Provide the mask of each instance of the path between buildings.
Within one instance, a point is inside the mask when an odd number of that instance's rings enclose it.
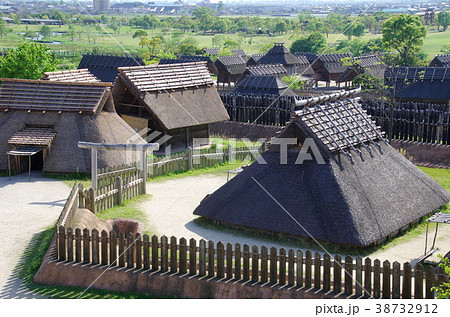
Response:
[[[226,173],[222,173],[172,179],[165,181],[148,182],[146,191],[154,197],[143,203],[142,207],[149,217],[150,223],[156,222],[148,231],[159,236],[165,235],[179,238],[183,237],[187,239],[193,238],[197,240],[203,239],[226,243],[236,243],[260,246],[264,245],[269,248],[273,246],[280,248],[304,249],[300,246],[293,244],[276,243],[270,240],[251,237],[247,235],[237,236],[231,233],[204,227],[194,222],[196,216],[192,215],[194,210],[205,196],[212,193],[226,182]],[[402,238],[400,243],[380,249],[369,256],[373,259],[387,260],[391,262],[397,261],[401,263],[410,261],[422,255],[424,251],[425,232],[417,236],[406,239]],[[437,261],[437,254],[446,254],[450,249],[450,225],[440,224],[438,234],[438,238],[436,244],[439,249],[429,260]],[[429,232],[429,247],[434,233],[434,226]],[[317,251],[324,252],[318,246]]]
[[[0,200],[2,220],[0,224],[0,298],[41,298],[41,296],[32,293],[26,289],[17,275],[16,269],[20,267],[21,257],[28,246],[33,244],[34,236],[55,223],[66,201],[70,189],[64,182],[43,177],[37,172],[31,174],[31,181],[28,181],[28,174],[13,176],[10,180],[6,177],[0,177]]]

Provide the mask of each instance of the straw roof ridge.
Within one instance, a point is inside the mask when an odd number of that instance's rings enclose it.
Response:
[[[58,81],[73,82],[100,82],[100,80],[90,73],[88,69],[79,69],[75,70],[69,70],[50,72],[45,72],[41,79],[42,80]]]

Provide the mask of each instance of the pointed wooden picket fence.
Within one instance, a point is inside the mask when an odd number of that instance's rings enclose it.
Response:
[[[125,267],[131,269],[128,274],[135,274],[137,270],[148,270],[192,275],[198,277],[208,276],[226,280],[231,279],[271,285],[320,290],[326,293],[331,292],[347,297],[364,298],[434,298],[434,293],[431,288],[437,283],[445,282],[447,277],[440,267],[436,273],[434,267],[418,264],[413,268],[411,264],[376,260],[372,261],[371,258],[331,256],[327,254],[322,256],[317,252],[281,249],[235,244],[218,242],[190,239],[171,237],[125,234],[113,232],[103,232],[66,228],[61,226],[58,231],[56,244],[58,260],[77,263],[94,264],[115,267]]]

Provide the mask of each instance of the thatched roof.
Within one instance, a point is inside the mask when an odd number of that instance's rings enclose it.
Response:
[[[439,55],[436,55],[434,59],[431,61],[429,66],[432,67],[450,67],[450,54],[443,54]]]
[[[265,94],[276,95],[297,96],[293,91],[289,89],[288,85],[281,80],[278,76],[270,75],[266,76],[262,75],[247,75],[243,80],[239,82],[235,88],[232,93],[237,94],[251,94],[258,95]]]
[[[69,82],[100,82],[100,80],[90,73],[88,69],[78,69],[76,70],[68,70],[62,71],[48,72],[44,73],[44,76],[40,80],[60,81]]]
[[[95,113],[100,110],[105,103],[105,98],[109,97],[109,88],[110,84],[102,83],[77,83],[37,80],[7,79],[0,79],[0,109],[10,110],[15,109],[20,109],[34,111],[47,111],[78,112]]]
[[[88,69],[92,74],[103,82],[114,82],[118,74],[117,68],[120,67],[141,66],[145,64],[142,59],[138,57],[130,56],[101,55],[94,54],[84,54],[77,69]]]
[[[261,57],[258,61],[259,64],[281,64],[287,66],[302,65],[302,61],[300,61],[297,57],[290,53],[288,49],[282,45],[284,43],[275,43],[274,47],[268,51],[265,55]]]
[[[330,151],[319,132],[313,130],[316,125],[334,123],[342,129],[346,128],[344,135],[351,136],[360,134],[353,118],[340,118],[329,106],[322,106],[330,118],[323,117],[316,122],[304,117],[310,115],[310,111],[300,112],[277,138],[296,138],[298,143],[291,146],[287,152],[287,162],[283,164],[279,148],[274,140],[268,151],[262,156],[267,164],[255,162],[215,192],[204,199],[193,214],[226,223],[266,231],[298,236],[356,246],[367,246],[398,232],[402,228],[418,220],[450,200],[450,194],[380,138],[353,144],[356,150],[349,148],[344,151]],[[315,159],[297,163],[300,148],[307,138],[312,138],[317,145],[324,161],[321,165],[314,153],[310,155]],[[345,100],[342,104],[333,102],[330,107],[355,107],[363,113],[361,106],[354,100]],[[369,118],[366,116],[355,119],[362,125]]]
[[[209,56],[195,55],[181,55],[177,57],[179,58],[173,59],[161,59],[158,64],[177,64],[181,63],[198,62],[203,62],[201,61],[207,62],[207,66],[210,72],[214,74],[217,74],[217,69],[214,63]]]
[[[216,60],[215,64],[218,70],[224,69],[230,74],[234,75],[238,74],[242,74],[246,69],[246,66],[247,58],[240,56],[236,55],[234,56],[226,56],[220,57]]]
[[[78,141],[83,141],[99,143],[138,143],[145,142],[133,129],[118,116],[115,110],[108,84],[102,83],[75,83],[44,81],[12,80],[4,81],[0,89],[0,108],[5,110],[0,112],[0,170],[8,169],[6,152],[12,148],[33,147],[45,148],[51,144],[51,150],[45,160],[43,168],[44,172],[71,173],[79,172],[84,173],[90,172],[90,151],[78,148]],[[99,168],[127,163],[129,155],[122,151],[99,151],[98,156]],[[131,162],[138,160],[134,158]]]
[[[140,67],[120,68],[120,73],[114,89],[114,95],[121,99],[122,92],[118,90],[126,87],[153,116],[164,128],[168,130],[230,120],[214,85],[212,79],[206,67],[206,62],[154,65]]]
[[[385,78],[388,87],[392,87],[392,92],[396,98],[407,99],[436,100],[444,102],[450,100],[450,91],[449,87],[450,83],[450,68],[442,67],[396,67],[392,69],[386,69]]]
[[[333,74],[343,73],[346,69],[347,68],[342,61],[342,59],[352,57],[352,53],[344,53],[340,54],[329,54],[319,55],[317,61],[318,63],[322,64],[323,67],[328,73]]]
[[[367,73],[380,78],[384,78],[386,66],[382,60],[380,54],[368,54],[353,58],[354,65],[347,66],[346,70],[339,76],[336,82],[340,82],[351,81],[358,75],[365,73]]]
[[[206,55],[213,56],[217,56],[221,49],[217,48],[207,48],[203,50]],[[235,50],[231,50],[231,54],[234,55],[245,56],[246,54],[244,50],[242,49],[239,49]]]

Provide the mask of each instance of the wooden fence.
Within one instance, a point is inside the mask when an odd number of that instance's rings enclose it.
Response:
[[[291,96],[283,96],[279,97],[267,95],[262,96],[254,95],[238,95],[224,92],[220,94],[223,103],[232,121],[244,122],[280,126],[285,126],[290,120],[291,114],[295,109],[295,97]]]
[[[326,253],[323,257],[317,252],[279,249],[236,244],[215,243],[210,241],[190,239],[189,244],[185,237],[181,239],[143,235],[136,235],[102,231],[83,229],[85,230],[66,228],[60,226],[57,235],[57,252],[58,260],[78,263],[97,264],[141,270],[148,270],[210,277],[275,284],[283,286],[312,288],[326,292],[330,291],[352,297],[395,298],[434,298],[434,293],[431,289],[435,284],[445,282],[448,278],[440,267],[437,271],[431,266],[424,267],[420,263],[413,268],[410,263],[394,263],[366,258],[347,256],[343,258],[338,255],[332,257]]]
[[[429,104],[410,102],[395,103],[393,110],[389,104],[380,101],[372,100],[362,100],[363,107],[372,118],[376,120],[377,124],[386,132],[386,136],[389,137],[389,133],[390,119],[392,114],[392,139],[398,139],[424,142],[450,145],[450,105]]]

